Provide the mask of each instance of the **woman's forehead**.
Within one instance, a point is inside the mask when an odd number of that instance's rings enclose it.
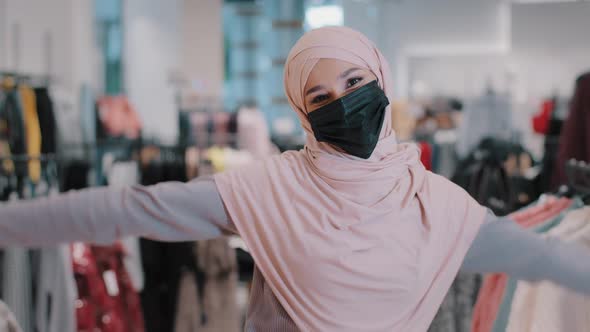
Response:
[[[308,77],[304,88],[307,89],[323,82],[330,82],[338,79],[343,78],[344,74],[352,72],[356,70],[367,72],[370,72],[370,70],[356,64],[342,60],[329,58],[324,58],[317,61],[317,62],[312,69]]]

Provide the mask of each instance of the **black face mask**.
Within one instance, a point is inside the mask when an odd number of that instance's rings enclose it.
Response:
[[[308,118],[317,141],[325,142],[340,148],[349,154],[365,159],[369,158],[376,147],[384,120],[385,108],[389,105],[389,101],[375,80],[352,92],[308,114]]]

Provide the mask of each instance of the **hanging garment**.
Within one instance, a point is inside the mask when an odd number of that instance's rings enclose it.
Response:
[[[6,304],[14,313],[16,320],[22,327],[24,331],[32,331],[32,323],[34,320],[32,298],[33,300],[32,286],[31,267],[29,261],[29,250],[22,248],[11,247],[4,250],[3,261],[4,265],[2,269],[3,273],[3,280],[2,291],[3,299]]]
[[[40,128],[41,134],[41,153],[48,154],[56,153],[57,149],[57,126],[54,111],[53,102],[49,94],[48,89],[44,87],[34,89]]]
[[[75,304],[78,297],[72,264],[72,260],[69,245],[62,245],[52,248],[43,248],[40,252],[40,271],[38,281],[36,312],[36,328],[38,332],[71,332],[76,331],[76,313]]]
[[[427,170],[432,170],[432,148],[430,144],[426,142],[420,142],[419,145],[421,152],[421,161]]]
[[[5,95],[4,90],[0,87],[0,156],[9,157],[11,156],[11,151],[9,143],[10,141],[10,133],[8,120],[4,113],[5,107]],[[14,164],[11,159],[6,159],[0,163],[0,171],[6,174],[12,174],[14,171]]]
[[[544,154],[541,163],[541,171],[537,178],[537,187],[540,192],[547,192],[551,191],[553,187],[552,185],[553,177],[555,173],[554,169],[557,164],[556,160],[557,160],[559,148],[559,139],[563,125],[563,120],[554,117],[550,120],[547,134],[546,132],[544,143]]]
[[[201,331],[201,327],[203,323],[202,314],[201,316],[202,308],[199,300],[202,295],[197,288],[197,276],[192,272],[186,271],[182,274],[178,291],[178,301],[176,306],[177,310],[175,315],[174,332],[188,332]]]
[[[194,245],[196,261],[199,273],[188,271],[183,273],[180,284],[175,323],[175,331],[219,331],[236,332],[241,330],[241,315],[237,306],[237,263],[235,251],[229,246],[225,237],[213,240],[199,241]]]
[[[21,246],[12,246],[4,249],[2,257],[2,298],[4,302],[12,311],[16,320],[25,331],[32,331],[33,313],[33,292],[32,287],[33,283],[30,260],[29,250]]]
[[[555,106],[555,101],[552,99],[546,100],[541,104],[541,108],[539,112],[533,116],[532,120],[532,126],[535,133],[539,134],[546,135],[549,129],[550,121],[552,117]]]
[[[480,155],[477,151],[471,154],[469,158],[461,162],[458,166],[455,173],[452,178],[452,181],[463,188],[481,204],[491,209],[496,215],[505,215],[513,211],[513,203],[510,182],[502,163],[498,158],[486,152],[486,149],[481,149],[485,152]]]
[[[118,313],[112,311],[112,300],[107,292],[105,282],[100,274],[97,263],[90,246],[80,243],[72,243],[71,248],[73,270],[77,286],[78,297],[76,301],[76,315],[77,331],[81,332],[101,330],[112,331],[120,331],[125,327]],[[111,273],[109,282],[113,282]]]
[[[32,156],[39,156],[41,153],[41,140],[42,140],[36,101],[35,93],[33,89],[24,85],[20,85],[19,90],[24,118],[24,124],[26,136],[26,147],[27,155]],[[41,173],[41,163],[38,159],[28,161],[28,172],[29,178],[33,183],[37,183],[39,181]]]
[[[63,177],[61,185],[61,191],[66,192],[70,190],[78,190],[88,188],[88,175],[90,170],[90,166],[89,162],[85,161],[75,161],[70,161],[70,162],[63,166]]]
[[[211,114],[212,118],[213,126],[213,132],[211,133],[213,137],[213,144],[221,146],[227,146],[231,142],[228,129],[229,127],[230,114],[225,112],[215,112]]]
[[[561,185],[566,183],[567,180],[565,172],[566,162],[570,159],[575,159],[581,161],[590,162],[590,72],[580,76],[576,81],[576,86],[573,97],[570,104],[570,112],[565,122],[561,131],[558,154],[553,175],[552,187],[555,189]]]
[[[481,280],[481,276],[470,273],[460,272],[455,279],[428,331],[429,332],[470,332],[471,329],[473,309]]]
[[[208,128],[209,114],[204,112],[193,112],[188,114],[190,115],[189,120],[191,128],[191,133],[192,141],[194,141],[198,147],[205,148],[210,145],[209,139]]]
[[[14,163],[10,158],[12,154],[10,148],[10,147],[7,141],[0,139],[0,156],[6,157],[8,159],[3,160],[1,164],[0,164],[2,168],[2,173],[7,174],[13,174],[14,170]]]
[[[144,332],[144,324],[139,297],[132,285],[123,263],[124,250],[120,244],[106,247],[102,246],[90,246],[80,243],[76,243],[71,246],[73,261],[73,268],[78,290],[78,299],[76,307],[77,327],[78,331],[93,331],[97,329],[104,332]]]
[[[433,140],[432,167],[434,173],[441,175],[450,179],[457,170],[458,159],[456,151],[456,143],[457,137],[456,130],[440,130],[435,133]]]
[[[472,332],[488,332],[494,330],[494,324],[498,316],[509,279],[506,274],[492,274],[485,277],[475,305],[472,326]],[[549,198],[544,202],[537,206],[533,206],[530,213],[527,208],[512,215],[510,218],[523,227],[530,228],[539,233],[545,232],[560,223],[570,209],[576,209],[584,204],[577,200],[573,202],[567,199],[561,199]]]
[[[96,119],[97,117],[95,105],[95,95],[91,87],[87,84],[82,84],[80,88],[80,119],[82,131],[83,141],[89,143],[95,142],[97,138],[97,123]]]
[[[116,137],[125,137],[131,139],[135,139],[139,137],[142,126],[139,116],[126,97],[120,96],[113,96],[111,97],[103,97],[98,100],[97,105],[98,110],[97,114],[103,129],[106,135]]]
[[[12,154],[21,155],[26,154],[26,135],[23,115],[21,111],[21,106],[19,99],[18,91],[14,87],[13,83],[4,81],[3,80],[4,94],[4,98],[3,103],[0,107],[0,130],[2,130],[8,143],[3,149],[4,151]],[[14,169],[18,175],[27,175],[27,170],[25,164],[18,162],[7,162],[3,164],[5,168],[9,170]]]
[[[590,298],[565,288],[546,281],[533,283],[525,281],[517,281],[512,302],[510,306],[510,312],[505,331],[512,332],[530,332],[539,331],[550,332],[573,331],[585,331],[590,325]],[[547,238],[558,239],[577,243],[586,248],[590,248],[590,208],[586,207],[569,213],[561,224],[552,229],[546,234]],[[565,260],[573,257],[564,257]]]
[[[249,151],[256,159],[265,158],[271,154],[271,140],[267,122],[262,112],[257,109],[249,108],[238,110],[237,117],[237,141],[239,149]]]
[[[110,296],[115,298],[116,304],[113,305],[113,310],[118,313],[124,323],[124,328],[121,332],[144,332],[144,322],[139,295],[133,286],[131,279],[126,269],[124,262],[125,251],[121,243],[110,246],[92,246],[92,252],[96,259],[97,265],[102,276],[106,284],[107,291]],[[107,275],[109,272],[113,272],[116,283],[116,289],[111,289]]]
[[[11,247],[4,250],[3,284],[3,288],[2,292],[4,301],[13,311],[17,320],[25,331],[32,331],[33,314],[32,293],[32,285],[31,268],[29,262],[29,254],[27,249]]]
[[[518,280],[515,278],[510,277],[507,281],[503,296],[499,308],[497,315],[495,318],[492,331],[495,332],[505,332],[506,330],[512,303]],[[583,203],[579,200],[575,200],[570,209],[560,214],[559,218],[552,222],[535,228],[536,233],[545,234],[562,224],[564,220],[571,211],[583,207]],[[568,257],[561,251],[561,257],[556,261],[571,259],[576,256]],[[546,251],[540,253],[539,258],[552,254]],[[563,272],[558,270],[552,273],[555,275],[563,274]],[[537,280],[543,276],[540,272],[533,280]],[[556,266],[559,270],[559,263],[553,266],[554,271]],[[584,279],[582,283],[586,284],[588,280]],[[546,245],[544,250],[548,249],[550,245]],[[557,245],[554,251],[557,251]]]
[[[413,106],[403,102],[397,101],[392,101],[392,125],[395,132],[397,136],[400,141],[407,141],[411,140],[414,136],[414,131],[416,127],[416,118],[412,111]]]
[[[185,272],[191,272],[197,274],[196,260],[193,253],[194,242],[167,243],[154,240],[140,239],[142,258],[142,265],[145,277],[144,287],[141,293],[142,306],[144,314],[146,331],[150,332],[173,331],[177,315],[186,316],[179,313],[192,308],[189,301],[188,308],[182,308],[176,305],[180,302],[179,296],[191,296],[181,292],[180,283]]]
[[[202,303],[201,314],[203,319],[200,331],[209,331],[213,332],[218,331],[236,332],[240,330],[241,324],[241,316],[237,306],[237,263],[235,251],[228,244],[227,239],[223,238],[197,242],[196,249],[196,254],[198,267],[205,277],[202,298]]]
[[[4,302],[0,301],[0,332],[22,332],[22,330],[16,319],[14,315]]]

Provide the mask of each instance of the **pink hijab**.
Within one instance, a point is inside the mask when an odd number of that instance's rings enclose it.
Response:
[[[391,98],[391,76],[387,62],[377,48],[361,33],[342,27],[328,27],[307,32],[290,51],[285,68],[285,90],[293,109],[297,112],[308,137],[305,149],[286,153],[241,169],[219,174],[215,178],[221,197],[234,224],[249,248],[259,269],[276,297],[299,328],[304,331],[426,331],[453,280],[485,216],[485,210],[459,188],[445,179],[426,171],[420,162],[417,146],[397,143],[392,127],[388,108],[379,143],[368,161],[339,152],[328,145],[315,140],[306,117],[303,99],[303,88],[312,69],[320,58],[340,59],[370,69],[377,77],[386,94]]]

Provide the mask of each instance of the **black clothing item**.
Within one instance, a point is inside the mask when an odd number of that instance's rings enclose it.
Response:
[[[40,88],[35,88],[34,90],[36,98],[37,110],[40,125],[42,141],[41,142],[41,154],[52,154],[57,152],[57,128],[53,104],[46,87],[42,87]]]
[[[154,332],[173,331],[177,308],[177,304],[179,285],[183,271],[197,271],[196,262],[193,252],[194,242],[166,243],[144,239],[140,239],[140,247],[142,254],[142,264],[145,278],[145,282],[141,297],[142,307],[145,322],[146,332]]]
[[[6,128],[5,129],[11,150],[13,154],[26,154],[26,147],[24,123],[21,107],[20,107],[18,91],[15,89],[6,90],[3,103],[0,107],[0,121],[4,120],[6,124]]]
[[[525,154],[533,161],[532,155],[525,150],[521,145],[496,139],[486,138],[464,160],[460,162],[451,180],[463,188],[481,204],[489,208],[497,215],[506,215],[512,212],[534,200],[540,195],[537,191],[535,182],[527,179],[520,175],[510,175],[503,166],[510,156],[518,156]]]
[[[377,145],[384,120],[385,110],[389,102],[383,91],[378,85],[377,81],[373,81],[352,92],[308,114],[308,118],[317,141],[331,144],[342,149],[349,154],[365,159],[369,158]]]
[[[20,104],[18,90],[16,89],[6,89],[4,93],[3,103],[0,106],[0,138],[7,139],[12,155],[21,155],[26,154],[26,140],[24,124],[24,120]],[[18,161],[20,162],[14,162],[16,175],[23,177],[27,175],[28,171],[26,162]]]
[[[184,271],[190,271],[199,276],[199,274],[193,249],[194,242],[169,243],[145,239],[140,239],[140,247],[142,254],[142,263],[145,279],[145,283],[141,295],[142,308],[145,322],[146,332],[154,332],[173,331],[177,309],[178,295],[180,281]],[[182,159],[172,160],[168,163],[165,158],[146,165],[142,168],[142,185],[153,185],[160,182],[173,181],[186,182],[185,166]]]
[[[73,161],[66,165],[65,165],[62,171],[62,178],[61,191],[64,192],[71,190],[78,190],[86,188],[89,186],[88,180],[88,176],[90,169],[90,164],[85,161]]]

